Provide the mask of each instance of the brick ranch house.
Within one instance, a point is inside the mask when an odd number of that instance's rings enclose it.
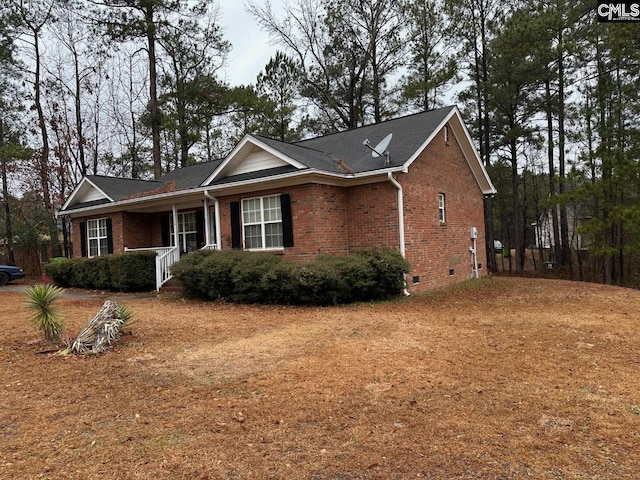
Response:
[[[156,180],[140,180],[90,175],[82,179],[65,202],[59,214],[71,218],[73,257],[93,256],[139,249],[157,249],[157,288],[170,278],[170,265],[187,252],[202,248],[240,248],[253,251],[267,251],[302,260],[325,254],[346,254],[361,247],[384,246],[399,250],[410,261],[411,271],[407,277],[407,287],[411,292],[432,289],[486,274],[483,197],[496,192],[481,162],[457,107],[446,107],[351,130],[290,144],[256,135],[246,135],[226,158],[178,169]]]

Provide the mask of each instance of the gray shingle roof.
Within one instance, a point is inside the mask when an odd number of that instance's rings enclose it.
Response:
[[[215,161],[200,163],[178,169],[175,170],[162,176],[158,181],[163,183],[174,182],[177,190],[180,190],[199,187],[213,172],[222,162],[222,160],[217,160]]]
[[[451,112],[456,107],[446,107],[438,109],[411,115],[351,130],[334,134],[301,141],[293,145],[325,153],[331,160],[328,169],[334,171],[335,160],[341,160],[356,173],[372,171],[384,168],[385,156],[374,158],[370,149],[363,145],[364,140],[368,139],[373,148],[390,133],[394,134],[387,149],[390,154],[390,167],[398,167],[403,165],[417,150]]]
[[[115,201],[121,200],[139,193],[156,189],[162,186],[162,182],[150,180],[131,179],[116,177],[112,177],[96,175],[88,175],[86,178],[94,184],[101,190]]]
[[[159,180],[148,180],[132,179],[95,175],[88,175],[87,179],[93,183],[101,190],[115,201],[122,200],[139,196],[166,188],[169,184],[174,183],[169,189],[176,190],[184,190],[199,187],[202,183],[215,169],[221,163],[221,159],[216,161],[201,163],[175,170],[162,176]]]
[[[305,140],[292,144],[256,135],[251,136],[308,168],[333,174],[355,174],[404,166],[456,107],[444,107],[346,131]],[[225,160],[201,163],[175,170],[163,176],[158,180],[137,180],[93,175],[86,178],[115,201],[161,193],[165,191],[178,191],[201,187],[204,183]],[[294,166],[259,171],[217,179],[211,184],[228,184],[238,181],[258,179],[297,171]],[[385,156],[373,157],[371,149],[362,143],[367,139],[373,148],[389,133],[393,134],[391,141],[386,150],[390,153],[390,165],[385,165]],[[70,205],[67,210],[89,205],[90,201],[82,204]]]
[[[305,140],[291,144],[256,135],[254,137],[271,147],[310,168],[338,174],[368,172],[390,167],[400,167],[411,157],[451,112],[456,107],[445,107],[346,131]],[[373,148],[390,133],[393,134],[388,148],[390,164],[385,166],[385,156],[373,157],[371,149],[362,144],[367,138]]]

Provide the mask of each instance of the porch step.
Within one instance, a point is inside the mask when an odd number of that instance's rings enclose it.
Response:
[[[168,281],[161,287],[160,292],[164,294],[173,294],[178,295],[182,293],[181,287],[177,281],[173,279],[171,279]]]

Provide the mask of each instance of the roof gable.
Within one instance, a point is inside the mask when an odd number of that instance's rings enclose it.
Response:
[[[266,142],[260,137],[250,135],[246,135],[236,147],[232,151],[203,182],[203,185],[207,185],[225,178],[254,173],[254,172],[267,171],[283,167],[293,167],[296,169],[303,169],[307,167],[304,164],[290,157],[284,153],[282,148],[274,148],[271,142]]]
[[[95,175],[90,175],[83,178],[70,195],[61,210],[67,210],[77,205],[84,204],[97,204],[112,203],[126,198],[140,195],[143,192],[156,189],[163,185],[161,182],[149,180],[130,179]]]
[[[87,177],[84,177],[79,184],[75,187],[73,191],[67,199],[61,209],[61,210],[65,210],[78,204],[85,203],[109,203],[114,201],[113,198],[109,197],[106,193]]]

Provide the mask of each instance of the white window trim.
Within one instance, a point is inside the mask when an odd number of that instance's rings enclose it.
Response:
[[[266,247],[266,232],[265,225],[272,224],[278,224],[282,225],[282,206],[280,203],[280,220],[265,222],[264,217],[264,200],[268,198],[273,198],[277,197],[279,202],[280,195],[278,194],[242,199],[240,203],[241,207],[240,215],[242,223],[241,227],[242,239],[242,243],[244,250],[251,251],[284,251],[284,245],[272,247]],[[245,236],[245,226],[249,226],[251,225],[260,225],[261,235],[261,241],[262,247],[258,247],[248,248]],[[245,223],[245,202],[251,201],[254,200],[260,200],[260,221],[258,222]],[[282,241],[284,244],[284,235]]]
[[[438,219],[441,224],[442,224],[446,223],[446,197],[444,193],[440,192],[438,195]]]
[[[108,241],[107,220],[106,216],[101,218],[87,220],[86,225],[86,234],[87,246],[86,252],[88,258],[92,258],[97,256],[106,255],[108,254]],[[92,250],[91,245],[92,240],[93,241],[97,242],[97,253],[94,255],[91,254]],[[94,221],[96,224],[95,229],[97,233],[97,236],[90,236],[91,229],[92,230],[90,226]],[[105,247],[105,251],[102,251],[101,242],[102,238],[107,241],[107,245]],[[101,229],[104,229],[105,234],[102,237],[100,234]],[[105,224],[101,225],[102,221]]]

